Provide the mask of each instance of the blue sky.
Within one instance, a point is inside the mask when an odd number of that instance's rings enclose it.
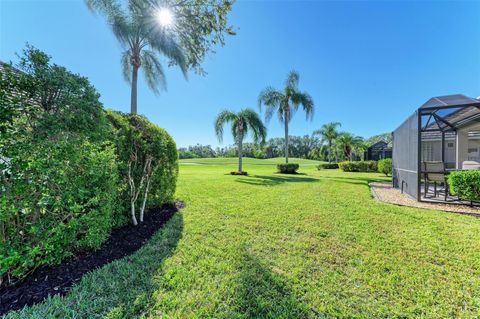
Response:
[[[280,88],[288,71],[295,68],[301,74],[300,87],[311,94],[317,106],[313,122],[306,122],[304,114],[300,110],[293,118],[290,131],[292,135],[309,134],[326,122],[337,121],[342,123],[342,129],[365,137],[393,130],[416,108],[432,96],[460,93],[475,97],[480,96],[480,2],[405,2],[375,1],[371,2],[271,1],[237,1],[229,18],[237,31],[237,36],[228,38],[225,46],[206,59],[204,65],[208,75],[201,77],[191,73],[187,82],[176,68],[167,71],[168,91],[156,96],[148,90],[143,80],[139,82],[139,112],[170,132],[180,147],[197,143],[219,145],[213,130],[213,120],[217,113],[224,108],[236,110],[246,107],[257,109],[256,100],[259,92],[268,84]],[[129,111],[129,85],[121,78],[120,59],[121,49],[102,17],[91,14],[82,1],[18,1],[0,0],[0,61],[15,60],[15,52],[20,52],[27,42],[51,54],[55,62],[89,78],[101,94],[101,99],[105,106],[122,111]],[[282,127],[274,117],[268,125],[269,137],[282,136]],[[225,136],[223,145],[233,142],[229,136]]]

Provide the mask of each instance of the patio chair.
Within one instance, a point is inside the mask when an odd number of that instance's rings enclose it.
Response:
[[[426,198],[429,190],[429,182],[434,182],[434,197],[438,196],[437,195],[437,183],[440,183],[444,185],[444,197],[446,202],[449,194],[448,188],[447,173],[445,166],[445,162],[437,161],[435,162],[423,162],[424,182],[425,189],[424,194]]]

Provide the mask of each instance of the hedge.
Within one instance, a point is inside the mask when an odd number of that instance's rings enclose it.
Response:
[[[349,172],[377,172],[378,167],[377,166],[377,162],[375,161],[346,161],[338,163],[339,167],[342,171]]]
[[[116,209],[116,199],[118,175],[117,165],[113,147],[107,145],[95,144],[81,138],[73,138],[68,135],[60,135],[55,138],[34,143],[16,143],[16,156],[11,157],[8,166],[8,174],[2,174],[5,190],[1,195],[0,206],[0,275],[10,277],[20,277],[28,270],[43,264],[54,263],[72,254],[74,250],[88,248],[97,248],[105,241],[111,230],[113,222],[113,213]]]
[[[324,163],[317,166],[318,171],[319,170],[324,169],[338,169],[339,167],[338,163]]]
[[[277,164],[277,170],[279,173],[290,174],[296,174],[298,169],[299,169],[299,164],[293,163],[290,163],[286,164]]]
[[[16,71],[5,65],[0,78],[0,108],[8,110],[5,123],[0,127],[0,286],[13,282],[38,266],[57,263],[79,250],[98,248],[107,239],[113,227],[127,223],[129,214],[124,196],[130,191],[126,178],[126,161],[133,156],[131,140],[135,140],[141,154],[154,157],[155,170],[151,176],[150,190],[146,207],[158,206],[173,200],[178,172],[176,144],[167,132],[140,116],[122,114],[104,110],[96,90],[86,79],[50,62],[50,57],[33,47],[27,47]]]
[[[389,159],[383,159],[378,161],[378,172],[383,173],[387,176],[391,175],[392,173],[392,159],[388,158]]]
[[[448,176],[448,181],[451,193],[456,195],[465,200],[476,201],[480,200],[480,170],[469,170],[467,171],[455,171],[451,172]]]

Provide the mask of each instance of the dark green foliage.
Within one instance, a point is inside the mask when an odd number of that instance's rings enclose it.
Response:
[[[43,264],[57,262],[77,249],[98,247],[107,237],[112,227],[112,214],[116,210],[118,181],[117,163],[113,146],[105,140],[109,129],[98,94],[87,79],[71,73],[64,68],[50,63],[50,56],[28,45],[16,69],[3,64],[0,80],[0,99],[1,113],[8,121],[2,127],[0,143],[0,177],[2,184],[0,191],[0,283],[4,278],[21,277],[28,270]]]
[[[349,172],[377,172],[378,167],[377,166],[377,162],[375,161],[346,161],[338,163],[339,167],[342,171]]]
[[[379,134],[371,137],[365,140],[365,144],[368,146],[370,146],[380,141],[384,141],[388,144],[391,144],[392,140],[392,133],[382,133],[384,134]]]
[[[392,159],[388,158],[389,159],[383,159],[378,161],[378,170],[380,173],[384,173],[387,177],[388,176],[392,174]]]
[[[336,163],[323,163],[325,164],[321,164],[317,166],[318,171],[319,170],[324,169],[338,169],[339,167],[340,166]]]
[[[448,181],[450,188],[450,192],[458,196],[462,199],[474,201],[480,200],[480,170],[469,170],[467,171],[457,171],[451,172],[448,176]]]
[[[238,171],[231,171],[230,174],[233,175],[242,175],[246,176],[249,174],[245,171],[240,172]]]
[[[299,164],[293,163],[290,163],[286,164],[277,164],[277,169],[279,173],[288,174],[296,174],[298,169],[299,169]]]
[[[210,145],[205,145],[205,146],[198,144],[197,144],[193,146],[189,146],[188,148],[184,147],[178,149],[179,158],[181,159],[198,158],[205,158],[216,157],[217,155]]]
[[[149,121],[144,117],[139,115],[123,113],[107,110],[107,118],[114,126],[112,140],[116,145],[121,185],[119,191],[120,200],[122,209],[120,214],[116,219],[116,224],[121,225],[128,222],[128,212],[131,203],[129,183],[128,182],[128,170],[129,162],[133,155],[137,159],[132,163],[131,170],[134,182],[139,186],[143,173],[145,160],[149,156],[153,158],[152,165],[153,172],[147,204],[147,208],[164,204],[173,200],[178,172],[178,156],[175,142],[167,132]]]
[[[68,135],[62,135],[33,143],[29,139],[14,144],[15,149],[4,148],[4,155],[10,159],[6,165],[8,174],[3,174],[4,190],[1,194],[0,207],[0,276],[20,276],[30,269],[46,263],[54,263],[69,255],[75,249],[99,247],[108,236],[112,226],[112,215],[116,208],[117,166],[113,147],[90,142],[81,138],[73,138]]]
[[[16,69],[7,65],[1,65],[0,88],[0,111],[2,123],[0,130],[0,284],[24,276],[29,270],[44,264],[57,263],[77,250],[99,247],[107,238],[113,226],[124,223],[127,219],[123,197],[128,188],[124,178],[125,170],[125,159],[132,145],[140,145],[142,155],[154,156],[155,171],[152,175],[147,206],[157,206],[173,199],[178,171],[176,146],[171,137],[164,131],[142,117],[117,115],[111,126],[99,100],[99,95],[86,78],[73,74],[62,67],[50,63],[50,56],[32,47],[27,47]],[[109,120],[117,114],[109,112]]]

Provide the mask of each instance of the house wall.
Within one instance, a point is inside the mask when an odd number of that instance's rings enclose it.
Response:
[[[418,168],[418,138],[419,136],[418,111],[412,115],[394,131],[392,136],[393,140],[392,172],[393,178],[392,177],[393,186],[400,189],[419,201],[419,197]]]
[[[470,125],[457,130],[456,145],[456,168],[461,169],[464,161],[475,161],[480,162],[480,141],[477,139],[469,138],[468,133],[472,131],[480,131],[480,123],[474,123]]]
[[[442,161],[442,149],[441,140],[427,140],[422,142],[422,161]],[[445,162],[447,168],[456,168],[456,139],[449,139],[445,141]]]

